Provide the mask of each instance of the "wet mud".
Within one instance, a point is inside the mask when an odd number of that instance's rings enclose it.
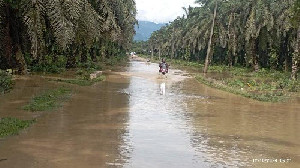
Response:
[[[106,81],[87,87],[75,87],[75,93],[69,101],[56,111],[44,113],[34,125],[17,136],[10,137],[0,140],[0,167],[67,168],[98,167],[151,168],[171,168],[208,167],[284,167],[293,168],[300,167],[300,103],[298,99],[283,103],[263,103],[225,92],[210,88],[201,84],[191,77],[187,72],[174,69],[166,76],[159,75],[157,64],[140,61],[130,61],[126,71],[120,72],[108,72]],[[17,83],[17,88],[5,97],[0,97],[0,117],[8,115],[19,116],[26,118],[34,114],[16,109],[27,101],[33,93],[50,87],[56,87],[61,84],[46,81],[37,77],[36,78],[22,79]]]

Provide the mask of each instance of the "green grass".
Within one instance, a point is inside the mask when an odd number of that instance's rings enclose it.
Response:
[[[13,88],[13,84],[14,84],[12,80],[12,76],[8,74],[7,73],[0,70],[0,94],[3,94],[9,91]]]
[[[296,93],[300,93],[300,80],[296,81],[290,80],[290,72],[286,72],[261,68],[258,72],[254,72],[251,68],[249,68],[238,66],[231,67],[224,65],[210,65],[208,70],[208,74],[204,76],[202,72],[204,65],[200,63],[183,60],[172,59],[174,60],[167,59],[167,62],[171,64],[172,67],[179,68],[185,67],[189,70],[196,72],[196,79],[202,83],[215,88],[257,100],[261,101],[270,102],[277,102],[286,100]],[[150,57],[146,55],[142,55],[142,57]]]
[[[174,60],[169,60],[171,65],[172,64],[173,64],[181,66],[185,66],[193,68],[197,68],[202,69],[203,67],[203,65],[199,63],[195,62],[181,60],[173,59]]]
[[[101,76],[91,80],[85,79],[58,79],[53,81],[68,83],[71,84],[75,84],[81,86],[90,86],[94,84],[95,83],[105,80],[105,76],[103,75],[101,75]]]
[[[215,88],[257,100],[267,102],[275,102],[284,101],[291,97],[292,93],[300,93],[300,81],[294,81],[290,80],[290,72],[285,72],[261,68],[258,72],[253,72],[250,68],[240,67],[238,66],[234,67],[230,67],[223,65],[211,65],[209,68],[208,74],[206,77],[201,74],[196,75],[196,79],[200,82]],[[176,65],[188,67],[193,70],[198,69],[199,73],[200,72],[202,71],[203,65],[198,63],[179,60],[172,60],[172,63]]]
[[[1,118],[0,121],[0,137],[2,138],[6,136],[14,135],[18,134],[19,131],[28,127],[36,121],[34,120],[22,120],[15,118]]]
[[[266,84],[258,85],[260,84],[252,85],[248,82],[248,83],[238,79],[230,79],[224,80],[222,81],[204,77],[202,75],[198,75],[197,74],[196,79],[202,83],[212,87],[215,88],[225,91],[229,92],[249,98],[261,101],[268,102],[276,102],[283,101],[289,98],[290,96],[290,92],[286,90],[280,89],[276,89],[268,84]]]
[[[29,104],[24,106],[23,109],[26,110],[34,112],[37,111],[45,111],[52,110],[60,106],[62,102],[68,99],[71,95],[71,90],[67,88],[60,88],[56,89],[47,91],[40,95],[35,97],[31,100]]]

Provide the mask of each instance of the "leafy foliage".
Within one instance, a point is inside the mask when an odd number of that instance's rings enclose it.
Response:
[[[257,72],[262,68],[269,69],[291,71],[292,79],[296,79],[300,64],[300,58],[299,49],[300,43],[299,0],[284,0],[280,1],[276,0],[198,0],[197,2],[201,4],[201,7],[194,7],[184,8],[186,14],[178,18],[159,30],[154,32],[148,41],[148,50],[152,50],[155,56],[163,55],[170,58],[183,59],[189,59],[203,63],[208,55],[208,63],[228,65],[229,67],[238,66],[250,67]],[[217,18],[212,19],[215,13]],[[217,7],[216,13],[213,10]],[[215,20],[215,25],[211,24]],[[209,48],[213,49],[209,53]],[[210,33],[213,29],[213,34]]]
[[[22,73],[26,73],[27,67],[37,70],[44,70],[52,72],[57,65],[52,65],[59,56],[64,55],[66,61],[63,62],[65,67],[70,68],[76,67],[78,63],[85,63],[90,59],[95,62],[99,61],[103,61],[107,58],[113,57],[117,54],[123,54],[130,46],[135,32],[134,30],[136,11],[134,0],[70,0],[66,1],[62,0],[19,0],[15,1],[7,0],[0,0],[0,40],[5,42],[0,44],[0,69],[14,68],[17,69]],[[52,68],[47,67],[50,59],[51,64]]]
[[[0,137],[3,137],[17,134],[20,130],[29,127],[33,122],[34,124],[34,120],[22,120],[15,118],[0,118]]]
[[[9,91],[11,88],[12,90],[13,84],[13,83],[11,75],[8,75],[7,73],[0,70],[0,94],[2,94]]]

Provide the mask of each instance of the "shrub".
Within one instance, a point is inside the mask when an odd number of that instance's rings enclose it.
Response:
[[[3,71],[0,70],[0,94],[3,94],[7,92],[11,89],[12,89],[13,85],[12,76]]]
[[[66,57],[62,55],[58,55],[54,57],[56,58],[55,60],[53,55],[46,55],[44,59],[40,64],[36,64],[29,67],[33,72],[38,72],[55,73],[60,73],[65,71],[66,59]]]
[[[17,134],[19,131],[28,127],[33,123],[36,121],[34,120],[22,120],[15,118],[0,118],[0,137],[3,137]]]

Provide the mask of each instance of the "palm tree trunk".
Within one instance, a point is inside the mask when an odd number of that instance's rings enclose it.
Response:
[[[229,49],[228,54],[228,65],[231,69],[232,68],[233,62],[233,58],[232,53]]]
[[[173,45],[175,45],[173,41],[172,43],[171,50],[171,59],[173,59],[175,55],[175,51],[173,50],[175,50],[175,46]]]
[[[284,54],[285,56],[284,64],[284,68],[285,72],[288,72],[289,71],[288,58],[289,53],[288,52]]]
[[[18,70],[19,74],[23,74],[23,75],[27,73],[27,68],[26,61],[25,61],[23,53],[22,53],[20,45],[17,45],[16,60]]]
[[[159,47],[159,61],[161,58],[161,47]]]
[[[13,44],[10,31],[10,27],[11,27],[9,19],[10,19],[10,8],[8,4],[6,4],[5,8],[6,12],[5,10],[7,16],[6,17],[4,23],[5,23],[4,34],[4,42],[5,40],[4,47],[5,48],[4,50],[5,54],[4,54],[7,61],[7,66],[10,68],[12,68],[12,62],[13,48]]]
[[[285,58],[284,62],[284,66],[285,72],[288,72],[289,70],[289,54],[290,52],[288,43],[289,43],[288,39],[289,40],[288,34],[285,38],[283,46],[284,46],[285,49],[286,47],[286,52],[284,54],[284,60]]]
[[[80,57],[81,55],[80,60],[81,63],[86,63],[88,58],[87,57],[87,50],[85,46],[86,45],[83,45],[81,51],[81,53]]]
[[[256,42],[255,38],[252,38],[250,44],[251,42],[251,49],[252,61],[252,65],[255,72],[259,71],[258,59],[256,53]]]
[[[233,15],[232,11],[229,17],[228,28],[228,66],[231,68],[233,64],[233,51],[234,53],[233,48],[236,47],[232,45],[236,45],[233,42],[234,38],[231,32],[231,24],[233,19]]]
[[[91,59],[93,62],[97,62],[97,58],[95,53],[95,49],[92,47],[91,47],[89,52],[91,57]]]
[[[206,73],[207,73],[210,60],[209,56],[210,58],[211,48],[212,40],[214,32],[215,19],[217,14],[217,0],[216,3],[214,10],[213,20],[211,28],[210,37],[208,44],[207,54],[206,57],[205,62],[205,66],[203,72]]]
[[[151,47],[151,59],[153,59],[154,53],[154,47]]]
[[[298,27],[297,34],[297,38],[295,46],[295,50],[293,56],[292,74],[291,75],[292,80],[297,80],[297,73],[299,69],[300,53],[299,54],[300,50],[300,24]]]
[[[72,45],[71,46],[68,52],[67,53],[67,59],[66,68],[75,68],[76,64],[76,57],[78,54],[78,49],[77,47],[76,49],[74,44]]]

